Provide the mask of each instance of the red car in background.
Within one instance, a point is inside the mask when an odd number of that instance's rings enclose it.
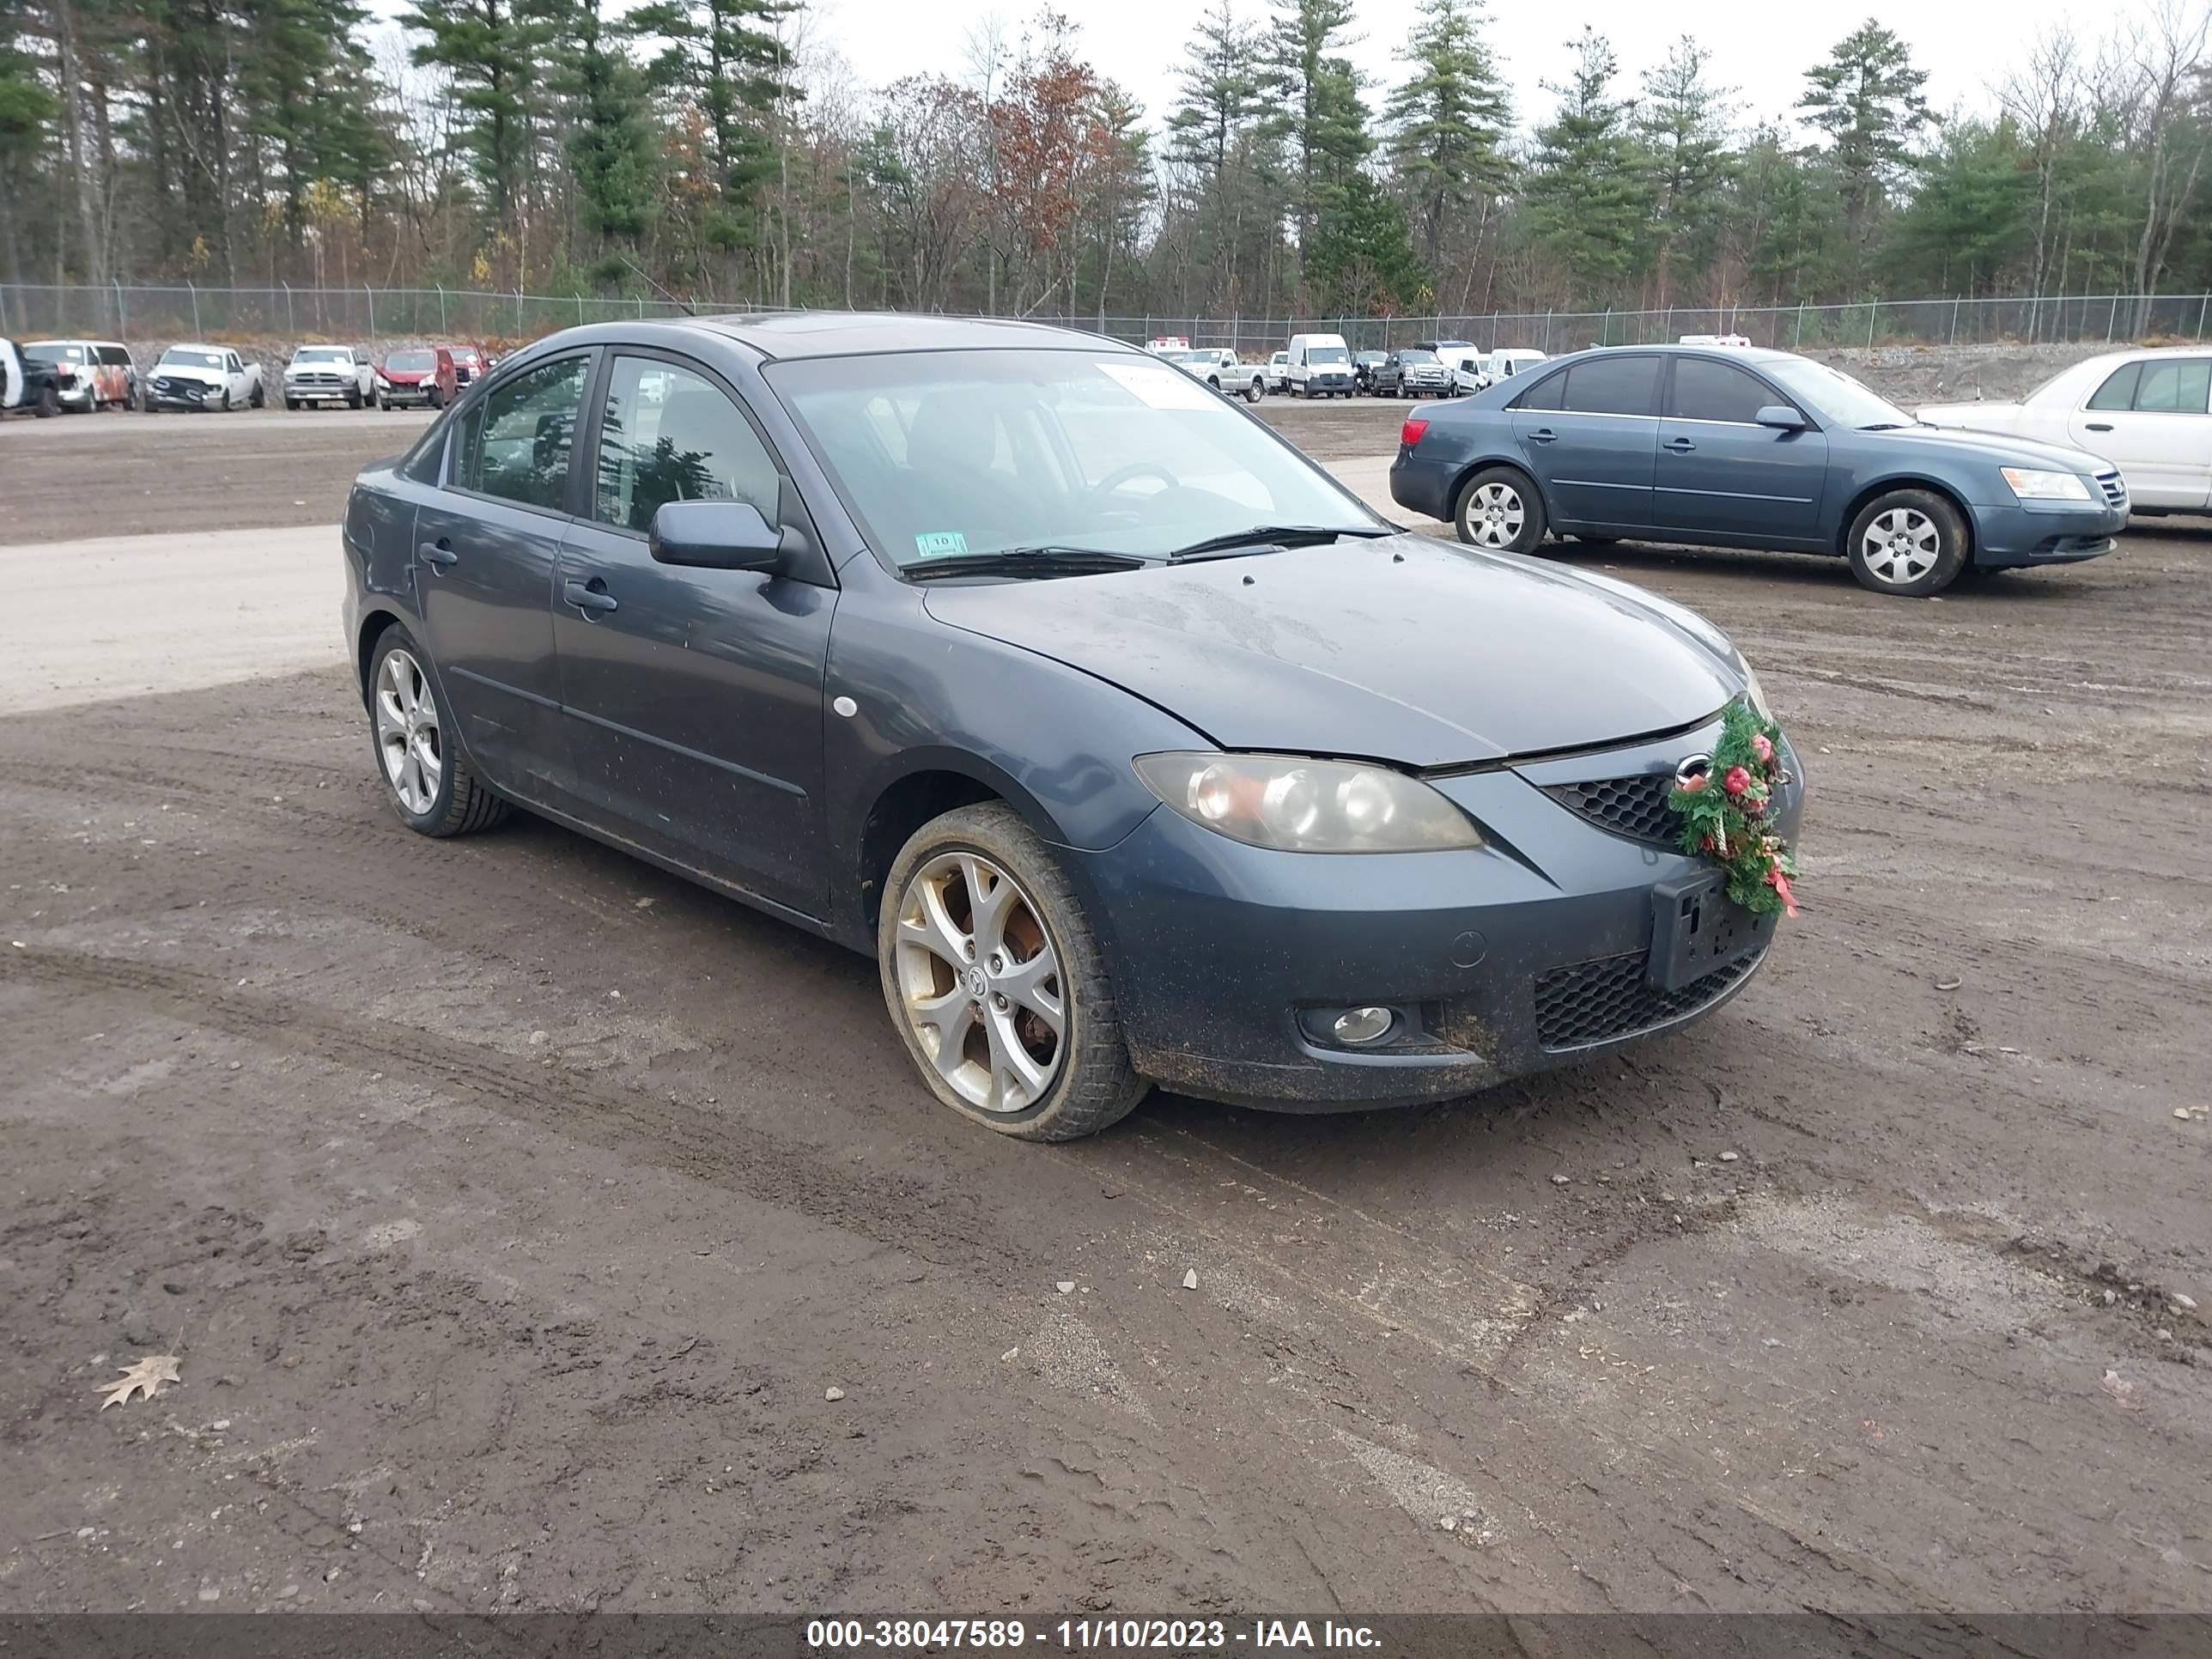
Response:
[[[458,384],[464,386],[487,371],[491,365],[491,360],[476,346],[456,345],[449,349],[456,371]]]
[[[375,385],[380,400],[387,407],[421,404],[434,411],[455,397],[460,380],[454,352],[441,346],[395,351],[377,369]]]

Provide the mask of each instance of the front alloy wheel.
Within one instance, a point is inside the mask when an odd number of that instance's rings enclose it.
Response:
[[[955,810],[923,826],[901,851],[887,878],[878,933],[878,962],[887,1006],[922,1077],[939,1099],[964,1115],[1009,1135],[1042,1140],[1069,1139],[1102,1129],[1127,1114],[1146,1090],[1129,1064],[1099,951],[1073,890],[1044,843],[1010,807],[994,802]]]
[[[1874,591],[1902,597],[1928,597],[1950,586],[1967,562],[1968,533],[1963,519],[1950,502],[1929,491],[1905,489],[1888,492],[1869,503],[1855,519],[1848,533],[1847,549],[1853,574],[1862,585]]]

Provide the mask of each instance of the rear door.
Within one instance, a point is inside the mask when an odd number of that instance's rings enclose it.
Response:
[[[2212,356],[2139,359],[2117,368],[2069,418],[2069,435],[2075,444],[2120,467],[2136,505],[2197,509],[2212,501]]]
[[[559,713],[552,611],[555,569],[572,511],[572,453],[586,384],[597,355],[588,348],[538,364],[489,389],[456,425],[449,441],[445,487],[418,509],[416,526],[416,581],[428,647],[471,755],[492,783],[532,799],[565,792],[568,756]]]
[[[1516,405],[1515,428],[1546,491],[1555,521],[1626,533],[1648,533],[1654,528],[1654,478],[1658,434],[1657,401],[1662,360],[1650,354],[1607,352],[1578,360],[1562,371],[1540,380]]]
[[[1657,448],[1654,500],[1656,526],[1695,539],[1706,536],[1780,544],[1809,542],[1817,538],[1819,511],[1827,475],[1827,439],[1810,428],[1794,431],[1760,426],[1754,418],[1762,406],[1795,403],[1741,367],[1713,359],[1686,356],[1673,357]]]
[[[836,593],[826,565],[793,574],[660,565],[651,557],[647,535],[659,506],[672,500],[746,501],[772,526],[801,514],[778,460],[732,386],[701,363],[673,354],[631,348],[611,352],[598,393],[594,465],[588,501],[562,549],[553,631],[578,790],[619,832],[678,862],[712,868],[747,890],[811,915],[824,914],[829,866],[821,832],[823,676]]]

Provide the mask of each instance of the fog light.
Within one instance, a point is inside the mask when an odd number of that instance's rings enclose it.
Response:
[[[1381,1041],[1389,1036],[1395,1023],[1395,1016],[1389,1008],[1370,1006],[1349,1010],[1337,1016],[1329,1028],[1335,1041],[1347,1047],[1368,1046]]]

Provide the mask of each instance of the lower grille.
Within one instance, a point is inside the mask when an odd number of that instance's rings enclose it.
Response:
[[[2096,480],[2110,506],[2124,507],[2127,503],[2127,490],[2122,474],[2116,469],[2101,471],[2096,475]]]
[[[1672,774],[1655,773],[1542,786],[1545,794],[1601,828],[1630,839],[1672,848],[1677,844],[1680,819],[1667,802],[1676,784]]]
[[[1648,951],[1638,951],[1553,969],[1537,977],[1534,988],[1538,1040],[1543,1049],[1558,1052],[1626,1037],[1697,1012],[1729,991],[1754,969],[1765,952],[1750,955],[1668,993],[1652,987],[1646,977]]]

